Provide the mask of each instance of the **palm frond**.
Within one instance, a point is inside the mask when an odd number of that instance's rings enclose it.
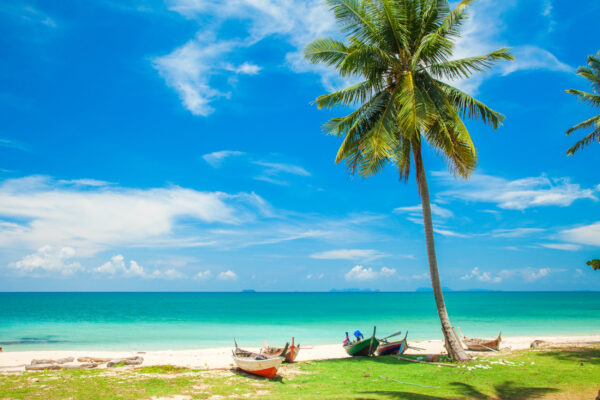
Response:
[[[600,128],[598,128],[593,131],[585,137],[579,141],[573,146],[567,150],[567,154],[571,156],[576,152],[582,149],[593,142],[594,141],[596,141],[600,143]]]
[[[482,72],[492,67],[497,62],[503,60],[513,61],[514,59],[510,52],[510,48],[502,48],[485,55],[469,57],[455,60],[452,60],[430,65],[427,68],[433,76],[439,79],[445,79],[452,80],[469,78],[475,72]]]

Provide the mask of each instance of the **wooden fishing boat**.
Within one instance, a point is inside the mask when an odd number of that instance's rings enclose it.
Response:
[[[462,341],[468,350],[477,351],[499,351],[501,340],[501,331],[496,339],[491,339],[473,338],[465,337],[461,331]]]
[[[238,347],[236,341],[236,346],[232,357],[238,368],[246,372],[272,379],[277,375],[277,370],[285,358],[281,356],[272,357],[265,354],[257,353],[241,349]],[[284,352],[287,351],[287,343]]]
[[[372,356],[375,352],[379,345],[379,340],[375,336],[376,331],[376,327],[374,327],[373,334],[370,338],[360,340],[359,338],[355,341],[350,341],[347,337],[347,341],[343,345],[343,347],[347,353],[351,356]]]
[[[286,363],[293,363],[296,358],[298,354],[300,349],[300,345],[296,346],[294,343],[294,337],[292,337],[292,343],[290,347],[288,343],[286,343],[286,347],[283,348],[279,347],[272,347],[268,345],[265,340],[265,347],[262,351],[262,355],[263,354],[270,356],[280,356],[284,357]]]
[[[393,341],[391,342],[386,339],[380,339],[380,342],[375,354],[377,356],[382,356],[387,355],[398,354],[400,355],[405,353],[408,347],[407,340],[406,341],[408,331],[403,339],[398,341]]]

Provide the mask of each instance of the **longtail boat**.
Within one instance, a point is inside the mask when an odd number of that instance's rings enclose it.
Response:
[[[286,343],[286,347],[283,348],[279,347],[272,347],[268,345],[265,340],[265,347],[262,351],[262,355],[263,354],[270,356],[281,356],[285,358],[284,362],[289,363],[293,363],[297,356],[300,350],[300,345],[295,346],[294,342],[295,338],[292,336],[292,343],[290,347],[288,343]]]
[[[235,343],[236,347],[232,357],[238,368],[246,372],[272,379],[277,375],[277,370],[285,358],[281,356],[271,357],[267,355],[253,352],[241,349],[238,346],[236,341]],[[284,352],[287,351],[287,343]]]
[[[351,356],[372,356],[378,348],[379,344],[379,340],[375,336],[376,331],[376,327],[374,327],[373,334],[370,338],[364,339],[357,338],[357,341],[350,341],[346,333],[347,338],[343,346],[346,352]]]
[[[406,340],[408,332],[405,335],[404,339],[397,341],[391,342],[386,340],[388,338],[380,339],[380,343],[376,351],[376,356],[382,356],[387,355],[398,354],[400,355],[405,353],[408,347],[407,340]]]
[[[460,332],[462,337],[462,341],[468,350],[477,351],[499,351],[501,340],[501,331],[496,339],[492,339],[472,338],[466,337]]]

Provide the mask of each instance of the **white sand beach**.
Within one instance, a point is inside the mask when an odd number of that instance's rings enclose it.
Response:
[[[231,347],[222,347],[221,348],[151,351],[144,352],[130,351],[61,350],[57,351],[46,350],[42,351],[6,351],[0,352],[0,373],[8,373],[21,372],[25,370],[25,366],[30,364],[33,359],[57,359],[69,357],[77,358],[82,357],[113,358],[115,359],[140,356],[144,359],[142,366],[163,365],[208,369],[232,368]],[[569,344],[578,345],[586,343],[600,342],[600,335],[584,335],[580,336],[530,336],[504,337],[501,344],[501,349],[516,350],[529,348],[532,341],[541,340],[551,345],[565,345]],[[303,361],[344,358],[348,357],[340,343],[336,344],[319,345],[301,349],[297,361]],[[423,341],[409,341],[409,346],[419,347],[425,350],[408,349],[407,354],[437,354],[445,352],[442,340],[427,340]],[[253,351],[257,348],[248,348]],[[79,364],[75,361],[72,365]],[[104,363],[99,368],[105,367]]]

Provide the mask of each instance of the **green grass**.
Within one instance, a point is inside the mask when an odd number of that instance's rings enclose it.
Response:
[[[600,388],[600,346],[589,346],[584,348],[569,348],[518,352],[482,357],[467,366],[490,365],[489,369],[450,368],[406,362],[390,357],[333,360],[285,365],[280,371],[280,376],[272,381],[234,371],[210,371],[181,368],[168,365],[134,368],[32,372],[15,375],[0,375],[0,399],[135,399],[181,395],[192,399],[223,398],[310,399],[396,399],[419,400],[466,399],[490,400],[495,399],[593,399]],[[498,360],[509,361],[511,365],[496,364]]]

